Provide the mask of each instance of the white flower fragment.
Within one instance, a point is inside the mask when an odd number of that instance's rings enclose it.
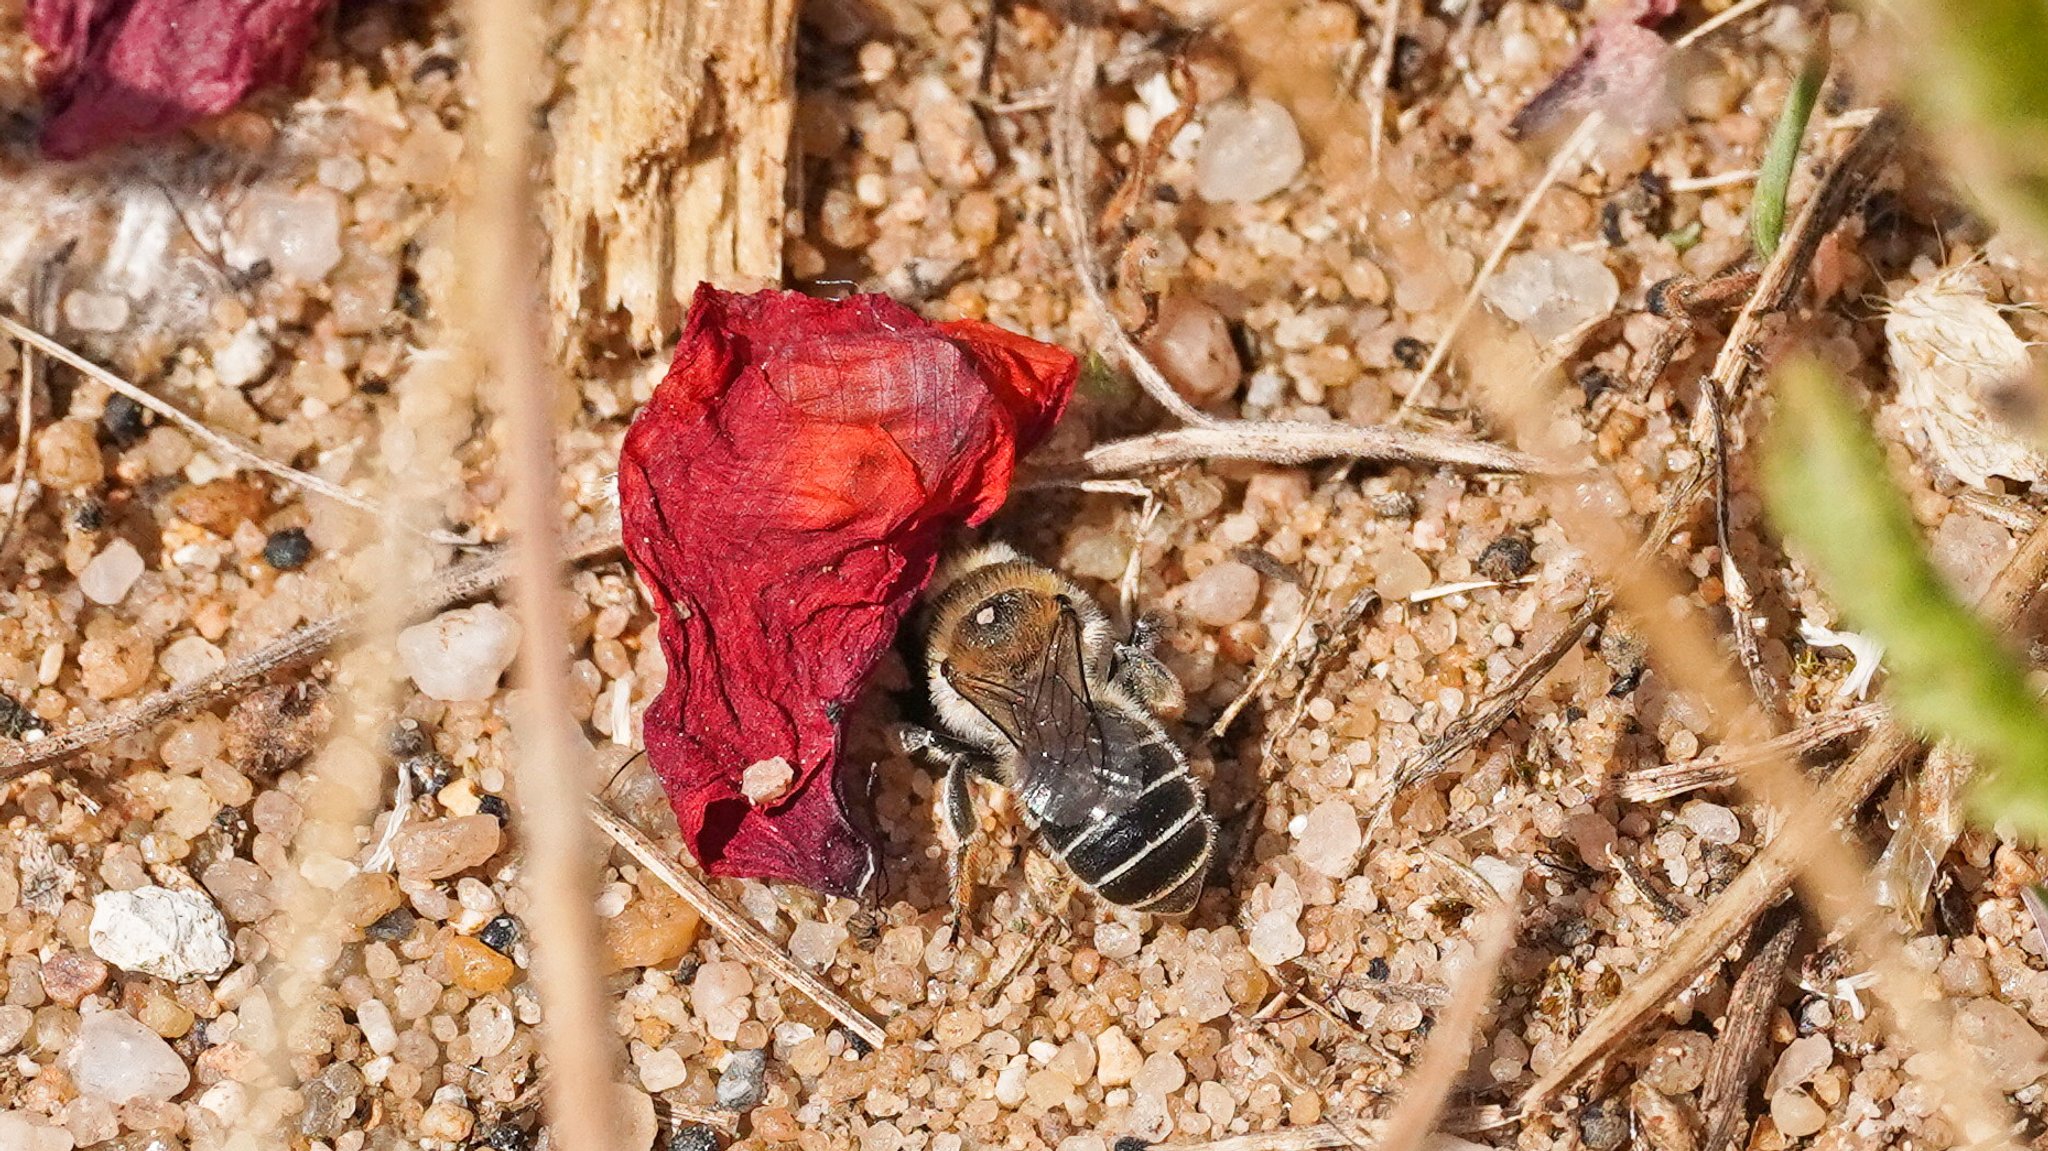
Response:
[[[1923,433],[1936,460],[1965,484],[1984,490],[1993,474],[2029,484],[2048,476],[2048,460],[2034,447],[1991,413],[1996,394],[2032,379],[2033,368],[2026,345],[1987,298],[1983,287],[1964,266],[1946,269],[1901,291],[1892,301],[1885,320],[1885,334],[1901,401]]]
[[[1882,643],[1860,633],[1834,630],[1807,620],[1802,620],[1799,628],[1801,639],[1814,648],[1841,647],[1849,652],[1852,663],[1851,670],[1836,690],[1837,698],[1864,699],[1875,675],[1880,668],[1884,650]]]

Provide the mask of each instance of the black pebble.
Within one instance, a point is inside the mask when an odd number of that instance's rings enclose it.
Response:
[[[1402,368],[1412,371],[1420,370],[1427,361],[1430,349],[1424,341],[1411,336],[1403,336],[1396,340],[1391,349],[1393,357]]]
[[[98,531],[104,526],[105,516],[105,507],[100,501],[90,496],[80,496],[70,503],[67,513],[71,526],[78,531],[89,533]]]
[[[126,447],[140,439],[147,430],[144,409],[132,399],[118,393],[109,397],[104,406],[100,422],[109,441],[117,447]]]
[[[1117,1138],[1112,1146],[1112,1151],[1148,1151],[1151,1145],[1148,1141],[1140,1137],[1132,1135],[1125,1135]]]
[[[522,1128],[509,1123],[499,1125],[491,1129],[484,1137],[483,1144],[494,1151],[527,1151],[532,1145],[532,1136]]]
[[[0,738],[19,739],[28,732],[42,729],[41,721],[21,703],[7,694],[0,693]]]
[[[667,1151],[720,1151],[720,1140],[717,1132],[712,1128],[703,1124],[689,1123],[679,1127],[667,1143]]]
[[[519,937],[520,931],[518,921],[510,915],[500,914],[487,923],[478,936],[479,940],[492,949],[503,954],[509,954],[509,950]]]
[[[848,1048],[852,1050],[857,1057],[863,1057],[873,1051],[873,1046],[856,1032],[843,1028],[838,1028],[845,1037]]]
[[[416,915],[408,908],[402,906],[392,910],[371,924],[366,930],[366,935],[370,938],[387,942],[398,942],[410,937],[416,921]]]
[[[502,797],[494,794],[484,794],[479,798],[478,809],[480,813],[492,815],[502,824],[509,818],[509,806]]]
[[[1369,959],[1367,973],[1368,978],[1377,981],[1384,981],[1390,977],[1390,967],[1388,963],[1383,957],[1376,956]]]
[[[1494,540],[1483,550],[1475,565],[1482,578],[1499,582],[1507,582],[1521,577],[1531,569],[1533,562],[1531,541],[1528,537],[1515,533],[1508,533]]]
[[[272,533],[264,545],[264,559],[274,568],[280,571],[290,571],[301,567],[312,557],[313,547],[303,529],[294,527]]]

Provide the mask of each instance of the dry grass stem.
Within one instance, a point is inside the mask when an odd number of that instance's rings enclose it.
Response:
[[[1377,1144],[1378,1151],[1420,1151],[1444,1110],[1448,1096],[1472,1054],[1474,1038],[1484,1013],[1492,1002],[1499,969],[1514,938],[1520,915],[1517,900],[1497,899],[1477,917],[1474,955],[1451,989],[1450,1001],[1438,1016],[1412,1071],[1402,1080],[1402,1093]]]
[[[1758,705],[1766,715],[1775,716],[1779,709],[1779,690],[1763,664],[1760,642],[1763,621],[1759,618],[1753,593],[1734,553],[1730,518],[1729,481],[1730,448],[1727,405],[1714,388],[1702,388],[1700,398],[1710,424],[1713,441],[1714,505],[1715,534],[1720,552],[1720,569],[1736,651]]]
[[[1385,0],[1381,14],[1382,33],[1376,51],[1370,76],[1371,89],[1367,101],[1369,125],[1369,172],[1377,180],[1380,173],[1385,132],[1387,103],[1391,97],[1391,82],[1400,32],[1400,22],[1403,0]]]
[[[1357,1122],[1327,1121],[1294,1128],[1229,1136],[1213,1140],[1156,1144],[1153,1151],[1327,1151],[1331,1149],[1373,1146],[1370,1129],[1365,1124]]]
[[[568,1151],[597,1151],[618,1145],[615,1115],[592,1102],[609,1097],[620,1058],[603,989],[595,901],[600,857],[578,812],[586,806],[589,752],[570,707],[566,591],[562,577],[561,485],[556,456],[557,382],[542,345],[547,326],[536,272],[542,263],[535,233],[533,78],[544,74],[539,4],[477,0],[465,9],[480,100],[471,136],[475,195],[464,220],[470,297],[463,313],[468,346],[489,357],[499,416],[507,431],[513,605],[522,630],[516,671],[522,690],[512,698],[514,799],[524,838],[524,878],[533,920],[547,924],[547,938],[536,941],[531,965],[545,1020],[539,1035],[551,1076],[544,1103],[554,1144]]]
[[[271,475],[287,483],[373,516],[383,525],[398,526],[439,543],[459,545],[473,542],[454,534],[416,528],[393,516],[389,508],[360,496],[335,483],[269,459],[250,446],[213,428],[41,333],[5,315],[0,315],[0,331],[76,370],[173,423],[227,459]]]
[[[1700,1106],[1702,1124],[1701,1151],[1732,1151],[1746,1127],[1750,1089],[1758,1073],[1780,988],[1801,928],[1797,913],[1784,907],[1764,922],[1762,939],[1736,979],[1705,1074]]]
[[[1289,630],[1275,645],[1265,661],[1260,664],[1243,688],[1205,732],[1204,739],[1212,742],[1221,738],[1235,719],[1271,678],[1283,662],[1291,658],[1300,637],[1311,617],[1321,606],[1327,569],[1319,567],[1304,597],[1301,608]]]
[[[370,617],[362,608],[309,622],[235,659],[211,675],[152,694],[119,712],[69,727],[35,741],[0,748],[0,782],[41,768],[52,766],[89,749],[250,690],[271,673],[319,658],[340,640],[362,631]],[[423,590],[407,599],[403,618],[418,618],[494,592],[508,580],[513,558],[502,550],[467,558],[436,577]],[[608,519],[571,539],[563,557],[566,564],[583,565],[617,559],[621,549],[617,520]]]
[[[1700,789],[1728,786],[1736,781],[1742,769],[1759,757],[1796,757],[1806,755],[1846,738],[1866,732],[1887,717],[1888,709],[1882,704],[1870,703],[1823,715],[1794,730],[1755,745],[1716,749],[1691,760],[1668,763],[1634,770],[1621,777],[1616,794],[1626,802],[1657,802]]]
[[[1524,453],[1467,438],[1381,426],[1363,426],[1282,421],[1211,421],[1202,425],[1117,440],[1091,447],[1082,459],[1090,473],[1114,474],[1191,461],[1247,460],[1294,465],[1339,458],[1462,468],[1515,475],[1541,469],[1542,465]]]
[[[589,817],[596,826],[686,902],[748,962],[797,989],[870,1046],[880,1048],[886,1040],[884,1028],[778,946],[747,917],[720,898],[701,879],[683,867],[633,825],[604,805],[589,806]]]
[[[1598,111],[1589,113],[1559,147],[1536,182],[1528,191],[1477,271],[1468,290],[1437,338],[1411,389],[1396,409],[1393,420],[1397,423],[1427,395],[1434,377],[1450,354],[1489,281],[1530,220],[1543,195],[1560,180],[1576,171],[1606,120]]]
[[[1069,57],[1067,80],[1054,109],[1051,125],[1051,145],[1060,213],[1076,281],[1097,323],[1112,359],[1122,364],[1146,393],[1181,423],[1199,426],[1217,423],[1216,418],[1194,407],[1178,393],[1160,370],[1142,353],[1114,315],[1107,298],[1100,261],[1092,236],[1093,214],[1088,208],[1093,146],[1086,129],[1084,110],[1096,88],[1098,65],[1091,30],[1076,23],[1065,36]]]

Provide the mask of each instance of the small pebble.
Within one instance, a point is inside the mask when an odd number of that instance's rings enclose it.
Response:
[[[298,569],[309,561],[313,553],[312,543],[303,528],[289,527],[272,533],[266,540],[263,551],[265,561],[276,570],[289,571]]]
[[[1202,117],[1203,133],[1195,158],[1197,195],[1209,202],[1257,202],[1286,188],[1302,170],[1306,155],[1299,131],[1288,109],[1275,101],[1261,97],[1221,102],[1209,108]]]
[[[1318,804],[1307,816],[1294,851],[1295,856],[1314,871],[1332,878],[1343,878],[1350,875],[1357,857],[1363,846],[1362,829],[1355,809],[1347,800],[1331,799]]]
[[[71,1151],[76,1144],[73,1134],[65,1127],[52,1125],[43,1115],[30,1111],[0,1110],[0,1151]]]
[[[1429,345],[1423,341],[1412,336],[1401,336],[1393,342],[1391,353],[1396,363],[1405,370],[1418,371],[1426,365],[1431,350]]]
[[[1790,1138],[1800,1138],[1817,1133],[1826,1123],[1826,1111],[1802,1091],[1784,1088],[1771,1096],[1770,1110],[1773,1123],[1781,1134]]]
[[[1709,843],[1726,845],[1736,843],[1741,837],[1741,826],[1739,818],[1731,809],[1721,805],[1700,801],[1688,802],[1677,818],[1701,839]]]
[[[721,1073],[716,1088],[716,1101],[719,1108],[731,1111],[747,1111],[759,1104],[765,1092],[766,1052],[759,1050],[741,1050],[733,1052]]]
[[[1112,1026],[1096,1038],[1096,1079],[1105,1089],[1129,1084],[1142,1066],[1143,1056],[1136,1044],[1132,1042],[1120,1026]]]
[[[312,1139],[330,1139],[340,1134],[349,1127],[367,1084],[361,1071],[350,1063],[336,1062],[330,1064],[299,1090],[305,1106],[299,1115],[300,1133]]]
[[[1984,997],[1965,1002],[1956,1012],[1955,1025],[1959,1036],[1979,1052],[1994,1087],[2003,1092],[2016,1091],[2033,1083],[2048,1069],[2048,1041],[2018,1010],[1996,999]]]
[[[254,319],[246,322],[225,347],[214,353],[212,362],[217,379],[225,386],[239,389],[258,382],[269,373],[275,354],[274,346]]]
[[[487,994],[500,990],[511,982],[518,969],[511,959],[468,936],[451,934],[444,948],[444,956],[452,978],[457,986],[474,995]]]
[[[1230,560],[1212,565],[1180,589],[1181,606],[1200,623],[1212,627],[1223,627],[1248,617],[1256,604],[1261,584],[1257,571],[1246,564]]]
[[[126,297],[117,293],[105,293],[75,290],[66,295],[62,304],[63,318],[69,326],[87,332],[116,332],[127,326],[130,314],[130,305]]]
[[[697,937],[701,921],[697,912],[678,897],[639,899],[603,923],[603,945],[614,969],[664,966],[689,952]]]
[[[109,976],[108,965],[95,955],[66,949],[58,951],[42,962],[41,979],[45,994],[52,1000],[65,1007],[76,1008],[84,998],[105,986]]]
[[[1509,533],[1496,538],[1482,552],[1475,564],[1475,569],[1482,578],[1499,582],[1507,582],[1524,576],[1533,567],[1532,544],[1528,537],[1517,533]]]
[[[620,1151],[650,1151],[659,1132],[659,1121],[652,1098],[646,1092],[624,1084],[614,1085],[613,1112]]]
[[[1222,400],[1235,392],[1243,380],[1244,368],[1224,317],[1217,309],[1194,295],[1168,295],[1160,304],[1155,324],[1146,337],[1146,347],[1175,390],[1190,402],[1199,406]],[[1119,539],[1115,546],[1121,548],[1126,545]]]
[[[1766,1091],[1774,1094],[1782,1089],[1803,1086],[1829,1067],[1833,1058],[1832,1046],[1828,1036],[1815,1034],[1803,1037],[1790,1042],[1780,1055],[1767,1080]]]
[[[124,1011],[110,1010],[86,1014],[81,1020],[75,1041],[66,1056],[66,1064],[79,1090],[121,1106],[133,1100],[169,1100],[184,1091],[191,1081],[191,1073],[182,1058],[159,1036]]]
[[[665,1151],[720,1151],[721,1143],[717,1131],[705,1124],[685,1123],[677,1129],[667,1145]],[[760,1124],[756,1123],[756,1134],[760,1134]]]
[[[124,448],[139,440],[148,429],[144,408],[126,395],[117,393],[108,397],[100,416],[100,426],[114,446]]]
[[[519,937],[519,923],[513,916],[501,914],[491,919],[478,934],[478,940],[499,953],[509,954],[511,948]]]
[[[201,892],[150,885],[127,891],[107,891],[94,896],[89,936],[93,953],[123,970],[143,972],[175,983],[194,978],[211,979],[223,974],[235,958],[227,922],[219,909]]]
[[[418,917],[408,908],[398,907],[385,914],[367,927],[364,932],[368,938],[388,942],[398,942],[410,937]]]
[[[795,771],[786,758],[778,756],[749,764],[742,772],[741,793],[754,806],[767,806],[781,799],[788,791],[795,777]]]
[[[472,702],[488,699],[516,656],[522,630],[511,615],[487,603],[446,612],[427,622],[404,629],[398,636],[397,647],[401,665],[420,690],[431,698],[445,702]]]
[[[1619,285],[1612,271],[1594,254],[1560,249],[1521,252],[1510,257],[1482,292],[1489,303],[1540,342],[1557,339],[1590,321],[1611,314],[1619,300]]]
[[[126,539],[116,538],[89,561],[77,578],[77,585],[81,594],[94,603],[109,606],[120,603],[145,570],[145,564],[138,550]]]
[[[690,1000],[693,1011],[703,1023],[707,1033],[715,1039],[730,1042],[736,1038],[739,1026],[751,1016],[750,996],[754,986],[752,975],[746,964],[734,961],[719,961],[702,964],[690,986]]]
[[[482,814],[409,824],[396,835],[392,848],[396,869],[403,879],[426,880],[442,879],[483,864],[499,851],[503,841],[502,829],[496,819]]]

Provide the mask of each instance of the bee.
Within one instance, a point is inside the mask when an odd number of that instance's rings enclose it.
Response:
[[[1179,683],[1151,653],[1160,625],[1147,617],[1120,643],[1105,612],[1078,585],[1002,543],[966,553],[939,574],[927,603],[925,666],[929,694],[941,731],[906,728],[904,747],[944,770],[939,813],[950,844],[956,928],[971,895],[971,857],[980,828],[970,790],[971,776],[1007,788],[1016,796],[1023,819],[1051,855],[1084,885],[1111,904],[1169,915],[1188,913],[1199,896],[1216,841],[1216,827],[1187,761],[1158,719],[1158,710],[1176,710],[1183,699]]]

